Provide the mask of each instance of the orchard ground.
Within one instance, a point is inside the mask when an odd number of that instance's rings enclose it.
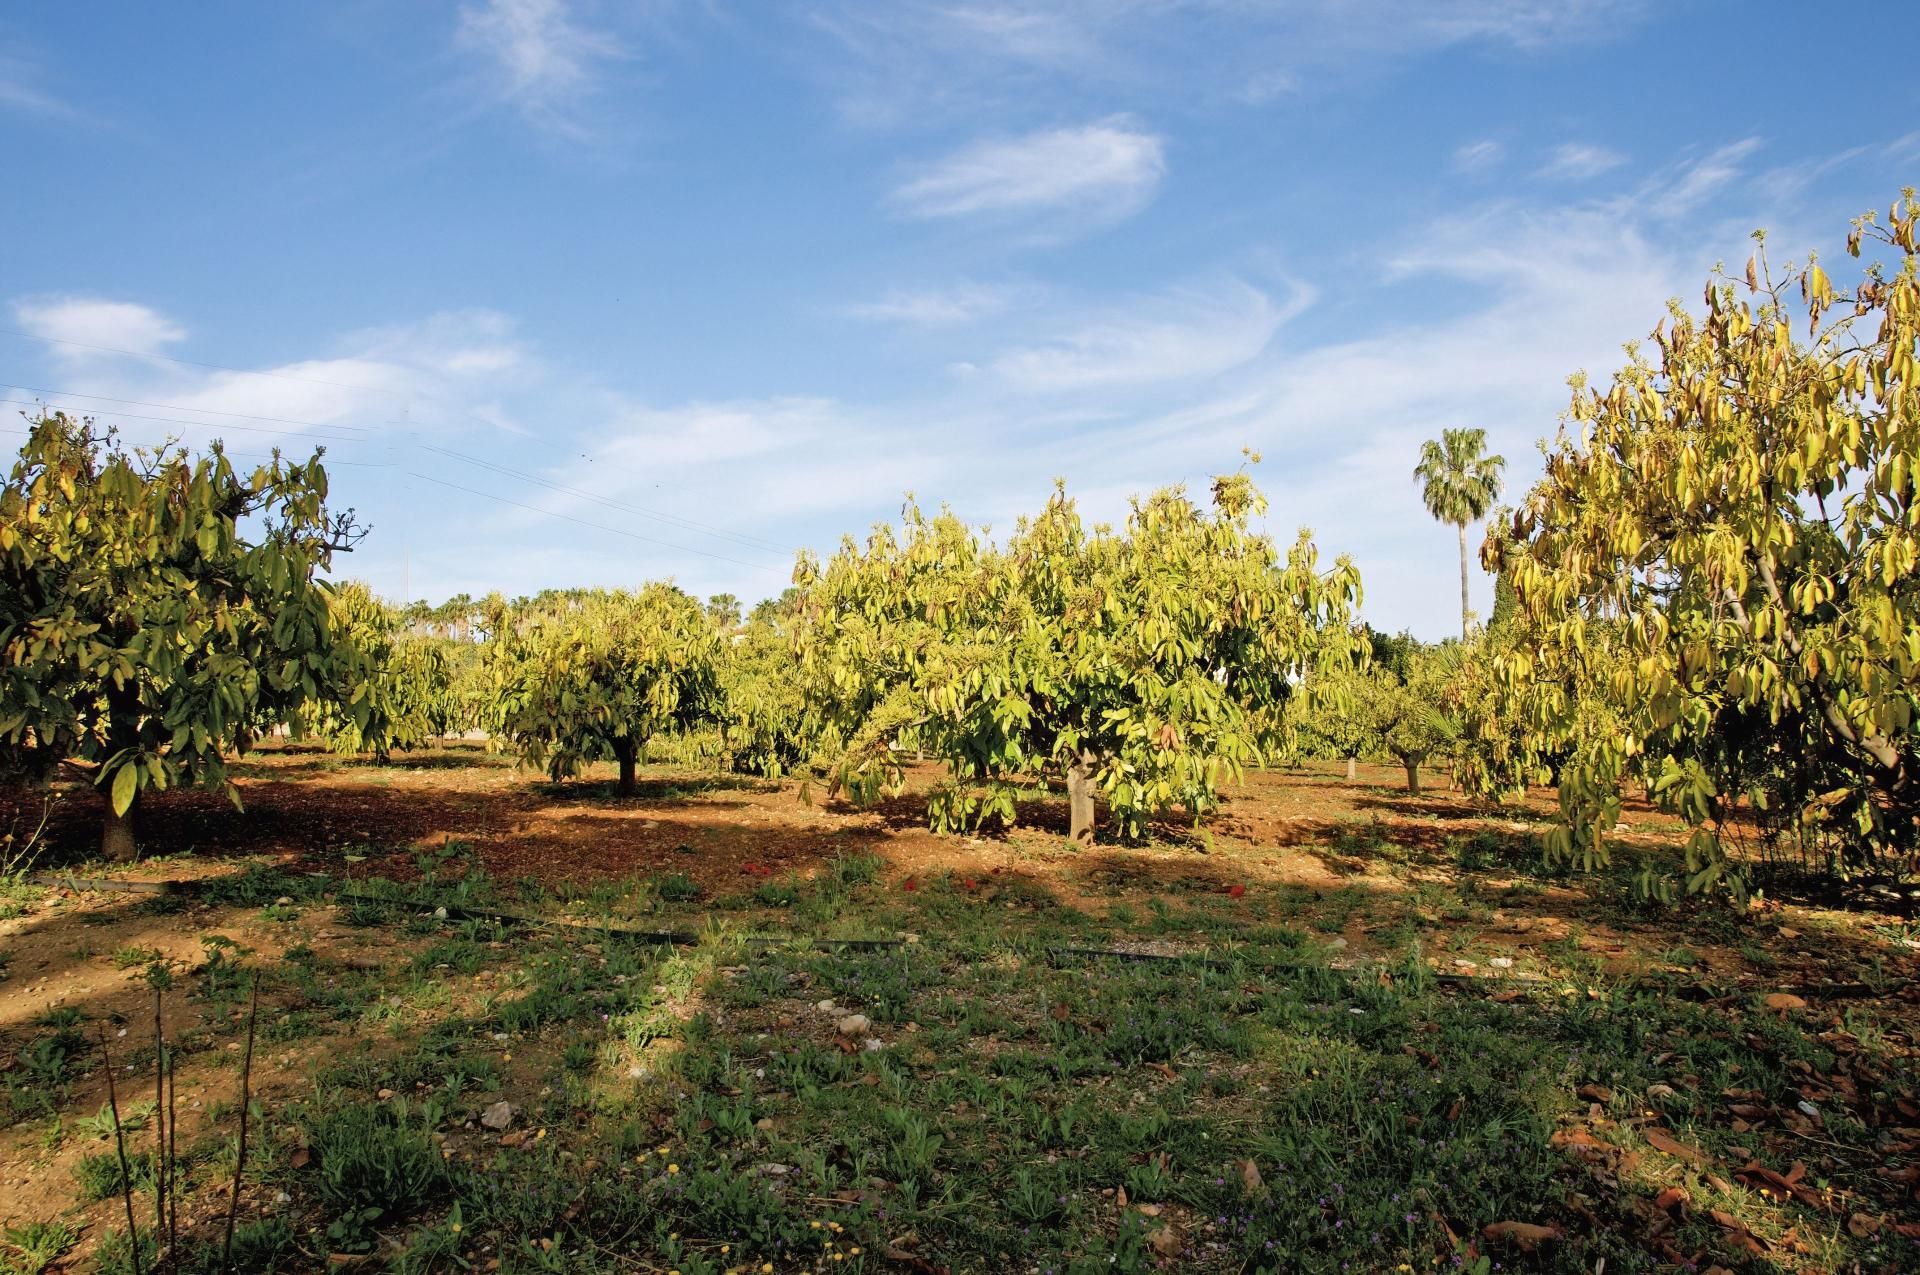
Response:
[[[11,884],[0,902],[0,1271],[132,1269],[101,1040],[115,1070],[143,1247],[153,1229],[153,972],[167,971],[166,1030],[177,1049],[179,1269],[216,1269],[235,1150],[249,991],[259,975],[254,1121],[243,1177],[234,1268],[558,1271],[1383,1271],[1920,1271],[1920,948],[1909,899],[1763,897],[1752,906],[1636,904],[1626,884],[1638,857],[1676,854],[1677,825],[1630,805],[1615,868],[1593,875],[1542,870],[1533,847],[1551,800],[1487,812],[1444,790],[1406,797],[1397,766],[1256,772],[1201,829],[1170,821],[1143,847],[1068,845],[1064,798],[1035,792],[1014,832],[970,837],[926,832],[913,794],[861,812],[802,787],[653,766],[635,799],[614,798],[610,772],[555,786],[467,746],[367,763],[289,749],[258,752],[239,768],[246,812],[204,793],[159,793],[144,814],[145,861],[110,872],[84,860],[99,801],[76,792],[54,814],[48,863],[81,877],[192,883],[164,894]]]

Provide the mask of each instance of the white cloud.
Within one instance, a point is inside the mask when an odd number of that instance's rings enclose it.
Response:
[[[143,441],[173,434],[196,444],[223,435],[239,441],[315,433],[372,437],[414,430],[442,433],[482,425],[511,432],[520,428],[499,402],[500,396],[535,384],[540,370],[513,335],[511,321],[492,311],[441,312],[416,323],[361,330],[341,338],[336,354],[290,360],[252,370],[213,368],[173,359],[163,350],[187,334],[178,321],[143,304],[102,298],[32,297],[18,299],[11,308],[22,330],[48,340],[53,357],[64,369],[59,393],[47,392],[48,405],[100,416]]]
[[[53,343],[56,356],[69,363],[96,360],[111,353],[150,356],[185,338],[186,332],[177,323],[147,306],[131,302],[65,295],[20,298],[11,305],[16,323],[25,331]]]
[[[1050,393],[1180,380],[1215,375],[1251,360],[1265,348],[1280,325],[1312,302],[1311,290],[1299,286],[1285,302],[1277,305],[1266,293],[1237,279],[1210,293],[1188,291],[1147,299],[1129,307],[1087,318],[1065,334],[1046,342],[1005,351],[990,362],[990,369],[1004,383],[1017,389]]]
[[[1659,215],[1671,218],[1691,212],[1741,175],[1743,162],[1762,147],[1762,139],[1750,137],[1718,148],[1701,158],[1680,165],[1677,170],[1656,179],[1650,188],[1649,204]]]
[[[1454,167],[1463,172],[1474,173],[1485,172],[1499,163],[1503,157],[1505,148],[1501,143],[1491,140],[1481,140],[1462,145],[1453,154]]]
[[[1299,76],[1290,70],[1270,69],[1251,73],[1244,80],[1237,94],[1240,101],[1249,105],[1261,105],[1299,92],[1302,86]]]
[[[836,91],[842,113],[859,124],[892,126],[1035,105],[1057,110],[1079,91],[1102,89],[1109,99],[1151,104],[1161,97],[1188,108],[1199,97],[1259,104],[1307,84],[1346,84],[1413,58],[1462,44],[1486,44],[1530,50],[1607,38],[1632,27],[1648,0],[1204,0],[1029,0],[992,4],[955,4],[948,0],[817,0],[808,13],[834,43],[812,66]]]
[[[921,327],[941,327],[962,325],[1004,311],[1013,301],[1016,290],[1009,287],[964,282],[945,288],[915,290],[894,288],[875,300],[847,305],[841,312],[851,318]]]
[[[579,116],[582,105],[599,88],[601,64],[622,55],[622,47],[611,35],[583,27],[570,16],[566,0],[487,0],[483,5],[462,7],[457,33],[457,44],[482,56],[488,62],[492,90],[500,99],[512,103],[534,125],[570,137],[584,137],[589,131]]]
[[[0,51],[0,106],[30,114],[65,119],[76,119],[79,115],[70,105],[42,87],[38,68],[23,58]]]
[[[1579,143],[1565,143],[1555,148],[1540,172],[1542,178],[1575,181],[1589,180],[1624,164],[1627,158],[1618,152],[1602,146]]]
[[[1821,160],[1812,160],[1774,167],[1755,179],[1759,187],[1775,205],[1790,205],[1796,202],[1821,180],[1842,169],[1869,152],[1866,146],[1854,146]],[[1890,148],[1896,151],[1900,144],[1897,140]],[[1920,140],[1920,134],[1912,134],[1913,139]]]
[[[895,506],[900,493],[952,469],[937,427],[921,426],[916,437],[830,398],[783,397],[690,403],[669,407],[624,403],[591,432],[591,452],[548,471],[553,480],[585,494],[584,500],[549,502],[549,506],[605,514],[605,501],[634,502],[663,514],[666,525],[722,521],[751,530],[776,519]],[[732,556],[767,557],[766,543],[791,543],[769,528],[751,537],[759,546],[721,540]],[[684,528],[674,538],[708,544]],[[734,492],[734,499],[715,500],[723,492]]]
[[[1066,209],[1086,210],[1108,220],[1134,211],[1151,197],[1166,170],[1162,138],[1137,128],[1122,117],[1088,125],[1045,130],[1020,137],[976,142],[925,168],[893,191],[890,202],[910,215],[929,219],[986,214],[1021,214]]]

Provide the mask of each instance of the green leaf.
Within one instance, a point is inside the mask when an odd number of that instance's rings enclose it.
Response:
[[[138,785],[138,769],[132,759],[128,759],[116,770],[111,789],[111,804],[115,816],[124,816],[132,804],[137,793]]]

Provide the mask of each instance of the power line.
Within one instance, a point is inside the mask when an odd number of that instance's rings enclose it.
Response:
[[[410,445],[510,477],[623,512],[757,550],[784,555],[796,552],[792,547],[610,498],[546,479],[460,451],[414,440]],[[331,424],[59,390],[1,382],[5,386],[25,392],[157,408],[324,429],[356,431],[366,437],[355,438],[300,432],[298,436],[345,443],[367,441],[380,436],[367,427],[343,423]],[[274,372],[259,371],[56,338],[14,329],[0,329],[1,334],[195,367],[323,385],[402,397],[398,391]],[[248,430],[247,426],[93,409],[94,414],[200,427]],[[251,432],[289,435],[293,432],[252,427]],[[404,435],[412,430],[393,422],[382,423]]]
[[[455,449],[425,442],[410,442],[413,446],[512,478],[586,500],[605,507],[681,528],[769,553],[794,553],[791,547],[681,517],[662,513],[558,482]],[[166,424],[192,424],[215,430],[247,430],[256,434],[278,434],[292,438],[311,438],[343,444],[372,442],[371,438],[341,438],[336,434],[314,434],[305,430],[282,430],[213,421],[183,421],[174,417],[147,417],[138,413],[96,407],[88,410],[91,414],[131,421],[154,421]],[[88,397],[109,403],[130,403],[136,407],[168,407],[174,411],[214,411],[168,403],[155,403],[146,399],[123,399],[102,394],[84,394],[78,390],[54,390],[40,386],[24,386],[15,382],[0,382],[0,386],[58,397]],[[251,421],[275,421],[284,424],[306,424],[318,430],[326,428],[362,428],[349,424],[322,424],[316,421],[296,421],[282,417],[258,417],[249,413],[214,413]],[[12,403],[18,407],[37,407],[35,401],[0,396],[0,403]],[[393,427],[405,434],[405,425]],[[377,469],[393,469],[384,464]]]
[[[290,437],[310,438],[342,443],[357,444],[375,441],[370,438],[313,433],[304,431],[274,429],[266,427],[152,416],[105,409],[93,409],[87,414],[133,420],[191,426],[224,430],[228,429]],[[21,400],[10,398],[0,398],[0,403],[18,406],[47,406],[44,400]]]
[[[374,468],[391,469],[399,467],[390,462],[372,462],[348,460],[332,456],[328,456],[323,463],[327,467],[338,465],[362,468]],[[229,459],[257,461],[269,461],[274,458],[269,455],[228,451],[224,453]],[[14,434],[23,437],[32,437],[32,431],[8,426],[0,426],[0,433]],[[0,402],[11,402],[14,400],[0,400]]]
[[[416,440],[408,444],[509,477],[592,502],[611,509],[732,542],[748,548],[784,555],[794,552],[792,547],[593,493],[450,448]],[[167,410],[213,414],[241,419],[309,427],[313,430],[355,430],[367,436],[363,439],[316,433],[254,428],[250,431],[321,439],[344,443],[373,440],[377,435],[365,427],[342,423],[326,423],[123,398],[0,381],[0,386],[36,394],[87,399]],[[106,409],[87,409],[97,415],[219,429],[249,430],[250,426],[152,416]],[[392,422],[383,422],[402,435],[413,431]],[[37,405],[10,399],[0,401],[22,406]]]
[[[243,375],[266,377],[398,396],[397,392],[385,388],[297,375],[289,373],[254,370],[186,359],[149,352],[91,344],[13,329],[0,329],[0,335],[9,335],[31,340],[170,363]]]
[[[15,383],[0,382],[0,386],[31,393],[52,395],[61,397],[90,399],[125,405],[148,407],[172,411],[190,412],[319,429],[340,429],[351,430],[371,435],[374,431],[366,427],[352,424],[319,422],[294,418],[284,418],[193,406],[113,397],[98,394],[23,385]]]
[[[453,450],[417,441],[414,446],[459,460],[558,492],[578,497],[609,508],[735,542],[744,546],[784,555],[793,552],[791,548],[753,537],[731,532],[677,516],[657,512],[599,495]]]
[[[458,484],[415,471],[407,470],[407,476],[546,516],[560,519],[641,542],[679,552],[690,553],[754,570],[764,571],[776,569],[765,563],[756,564],[690,547],[652,538],[619,528],[597,523]]]

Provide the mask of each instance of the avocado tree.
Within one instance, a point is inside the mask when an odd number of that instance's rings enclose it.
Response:
[[[37,418],[0,494],[0,746],[20,763],[44,771],[62,763],[80,768],[108,799],[100,847],[109,858],[130,859],[137,849],[136,813],[142,793],[190,782],[237,797],[226,759],[251,725],[287,715],[347,675],[360,654],[335,640],[326,587],[314,578],[359,537],[351,511],[331,513],[319,451],[303,463],[275,457],[243,476],[216,443],[197,457],[178,447],[128,450],[91,422],[55,412]]]
[[[383,603],[363,583],[349,582],[333,589],[328,602],[337,642],[355,649],[361,657],[349,663],[350,679],[332,687],[305,713],[306,723],[336,753],[368,752],[384,762],[391,751],[417,748],[450,732],[462,718],[462,708],[455,696],[448,640],[412,632],[403,612]]]
[[[954,780],[935,791],[928,813],[936,828],[1013,818],[1013,777],[1058,777],[1068,790],[1070,836],[1086,842],[1094,835],[1096,794],[1104,797],[1126,836],[1139,836],[1149,816],[1178,804],[1197,814],[1216,803],[1218,786],[1259,755],[1253,713],[1289,697],[1299,673],[1336,649],[1346,657],[1347,614],[1358,593],[1358,576],[1345,560],[1323,572],[1306,534],[1284,556],[1247,525],[1264,503],[1244,473],[1218,479],[1208,511],[1174,488],[1135,502],[1123,529],[1085,528],[1073,501],[1058,487],[1039,517],[1022,521],[1002,547],[947,513],[928,520],[909,502],[902,534],[880,527],[863,547],[848,541],[824,567],[803,559],[799,654],[823,739],[843,749],[838,778],[861,796],[899,782],[903,738],[948,763]]]
[[[1376,748],[1394,757],[1404,769],[1408,794],[1421,793],[1419,769],[1436,755],[1450,755],[1462,738],[1454,681],[1461,669],[1460,648],[1449,646],[1440,648],[1415,648],[1409,653],[1404,677],[1384,666],[1377,666],[1358,676],[1354,696],[1361,720],[1367,724]]]
[[[1920,693],[1920,454],[1920,275],[1915,247],[1920,204],[1909,189],[1881,223],[1872,213],[1854,223],[1849,250],[1888,249],[1893,265],[1868,264],[1849,288],[1838,285],[1816,259],[1774,270],[1761,235],[1741,277],[1715,272],[1697,316],[1676,303],[1605,389],[1576,378],[1568,419],[1546,455],[1545,475],[1483,556],[1489,566],[1505,565],[1515,593],[1515,644],[1497,666],[1523,711],[1534,749],[1566,751],[1559,778],[1564,825],[1548,842],[1552,853],[1601,862],[1622,776],[1637,764],[1656,775],[1655,796],[1696,826],[1688,850],[1690,889],[1738,880],[1722,844],[1740,802],[1776,836],[1824,846],[1838,871],[1920,843],[1916,700]]]
[[[647,738],[662,731],[717,719],[721,711],[720,664],[723,640],[699,603],[672,585],[649,584],[637,592],[584,590],[552,595],[489,619],[493,631],[484,657],[495,696],[490,726],[497,737],[517,749],[526,763],[544,767],[555,780],[575,774],[588,762],[611,759],[619,765],[619,795],[635,793],[637,766]]]
[[[734,770],[774,779],[796,771],[810,756],[814,745],[807,723],[807,697],[799,679],[790,639],[764,616],[757,616],[728,637],[720,677],[723,695],[721,718],[722,750],[727,764]]]

